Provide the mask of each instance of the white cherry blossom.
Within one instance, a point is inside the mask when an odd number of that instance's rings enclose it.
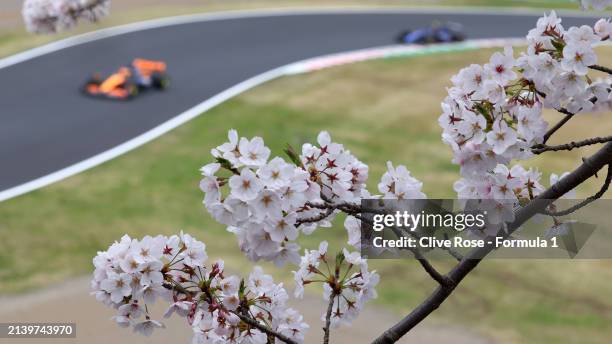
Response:
[[[105,252],[100,252],[94,260],[96,269],[92,283],[93,294],[108,306],[117,309],[117,314],[112,319],[121,327],[132,327],[135,332],[148,336],[158,329],[165,328],[164,324],[152,317],[149,306],[161,299],[170,305],[163,314],[164,318],[178,316],[185,319],[185,324],[194,330],[193,343],[206,342],[212,338],[219,342],[251,343],[255,341],[267,343],[268,337],[256,333],[242,322],[238,315],[247,312],[256,316],[252,319],[302,344],[308,327],[300,314],[287,306],[288,296],[282,284],[275,284],[271,276],[265,274],[260,267],[256,267],[246,280],[235,276],[225,276],[222,260],[206,266],[205,244],[186,234],[182,234],[169,237],[159,236],[152,239],[137,240],[124,236],[121,242],[115,243]],[[121,261],[141,250],[153,251],[160,241],[167,248],[178,246],[182,248],[169,256],[165,254],[157,259],[141,264],[137,270],[129,272],[123,271]],[[197,267],[192,252],[197,252]],[[110,300],[106,300],[99,295],[108,295]],[[135,279],[141,282],[134,284]]]
[[[266,162],[270,154],[270,149],[264,145],[263,139],[259,137],[254,137],[253,139],[249,140],[245,138],[241,138],[239,142],[238,149],[240,154],[239,161],[243,164],[249,167],[259,167],[263,166]]]
[[[563,53],[564,59],[560,62],[563,69],[569,72],[573,72],[579,75],[586,75],[588,71],[588,67],[597,63],[597,57],[591,46],[592,43],[587,43],[580,41],[579,43],[569,44],[563,49]]]
[[[261,182],[252,170],[246,168],[241,171],[240,175],[236,175],[232,176],[229,180],[229,185],[231,189],[231,194],[238,199],[247,202],[255,199],[260,191],[262,190],[263,186]]]
[[[22,13],[27,30],[34,33],[53,33],[72,28],[81,20],[93,22],[108,14],[110,7],[110,0],[25,0],[23,4]]]

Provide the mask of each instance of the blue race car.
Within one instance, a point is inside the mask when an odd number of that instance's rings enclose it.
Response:
[[[433,23],[430,27],[413,30],[404,31],[399,34],[396,39],[396,42],[403,44],[423,44],[444,43],[464,41],[466,37],[463,31],[463,25],[456,23],[444,23],[446,24]]]

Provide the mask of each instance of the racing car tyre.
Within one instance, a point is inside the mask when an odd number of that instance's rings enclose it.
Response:
[[[165,75],[158,73],[154,73],[152,76],[152,86],[158,89],[163,90],[168,89],[170,81],[169,78]]]
[[[406,30],[401,32],[396,36],[395,41],[396,43],[405,44],[405,36],[409,34],[411,32],[408,30]]]
[[[466,40],[466,35],[465,35],[461,33],[456,33],[453,38],[455,42],[462,42]]]
[[[140,90],[137,84],[130,83],[126,85],[126,89],[128,90],[129,94],[128,98],[131,99],[139,95]]]
[[[93,85],[96,86],[100,86],[101,84],[101,82],[99,78],[97,77],[91,76],[93,77],[88,78],[82,86],[81,89],[80,89],[83,94],[87,95],[91,95],[89,91],[89,87]]]

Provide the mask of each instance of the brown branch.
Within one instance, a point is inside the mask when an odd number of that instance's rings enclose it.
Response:
[[[547,131],[543,138],[543,144],[544,144],[549,140],[552,135],[566,124],[575,114],[570,112],[567,110],[563,108],[559,109],[556,110],[561,113],[567,115],[562,119],[557,123],[557,124]]]
[[[562,119],[550,129],[546,132],[543,138],[543,143],[541,144],[546,144],[546,143],[554,133],[560,129],[571,119],[578,113],[581,111],[581,110],[576,113],[573,113],[568,110],[564,108],[555,109],[555,110],[562,114],[567,115]],[[597,97],[592,97],[592,98],[588,100],[594,103],[598,102],[597,101]]]
[[[360,215],[364,213],[377,214],[383,214],[385,213],[377,209],[365,208],[358,204],[350,203],[346,202],[333,204],[328,201],[325,203],[306,203],[306,206],[319,209],[325,210],[327,211],[311,218],[299,219],[296,223],[296,228],[305,223],[312,223],[320,221],[331,215],[335,210],[339,210],[358,219],[367,223],[373,224]],[[454,258],[459,262],[463,257],[462,255],[451,248],[445,247],[441,249],[446,251]],[[412,236],[419,238],[415,233],[411,233]]]
[[[341,289],[334,287],[340,284],[340,279],[340,265],[337,259],[336,264],[334,271],[334,282],[331,286],[332,290],[330,294],[330,298],[326,313],[324,332],[323,344],[329,344],[330,334],[331,320],[334,302],[335,297],[338,296],[338,308],[340,304],[340,300],[339,298],[341,294]]]
[[[423,266],[428,273],[437,281],[441,284],[445,286],[446,282],[440,282],[443,278],[436,276],[435,277],[427,270],[433,269],[435,272],[435,269],[427,262],[425,258],[418,249],[414,248],[414,249],[407,248],[414,254],[416,259],[423,265],[422,260],[426,262],[430,267]],[[459,261],[463,258],[461,254],[449,247],[442,247],[441,249],[446,251],[452,256]],[[399,239],[404,236],[401,230],[400,230],[395,227],[391,227],[391,228]],[[414,232],[408,232],[410,236],[418,240],[423,237]]]
[[[412,251],[416,258],[423,268],[430,276],[432,278],[436,281],[442,286],[448,288],[454,288],[454,282],[449,277],[438,272],[428,260],[424,258],[424,257],[419,250]]]
[[[410,313],[378,337],[373,343],[380,344],[394,343],[422,321],[440,306],[452,293],[454,289],[482,260],[488,254],[493,250],[495,246],[487,244],[483,247],[471,250],[467,256],[450,271],[447,276],[456,283],[452,288],[440,286],[434,290],[432,294]],[[516,212],[514,222],[509,224],[507,236],[510,235],[526,221],[546,208],[554,201],[595,175],[601,168],[612,163],[612,143],[608,143],[591,157],[587,159],[573,172],[545,191],[538,197]]]
[[[245,323],[265,333],[270,336],[272,336],[287,344],[298,344],[297,342],[286,336],[277,332],[266,326],[262,324],[248,316],[246,316],[237,312],[232,312],[235,314]]]
[[[241,314],[237,312],[231,312],[237,315],[242,321],[251,326],[265,333],[270,336],[272,336],[288,344],[298,344],[297,342],[284,335],[279,333],[268,327],[245,315]],[[178,283],[172,280],[173,283],[164,283],[163,287],[169,290],[176,291],[182,294],[189,296],[194,296],[196,293],[188,290]]]
[[[580,209],[598,199],[602,197],[608,189],[612,180],[612,165],[608,165],[608,169],[606,178],[603,185],[597,193],[591,196],[579,203],[563,211],[551,212],[547,210],[542,211],[543,214],[556,217],[565,216],[570,214]]]
[[[333,207],[329,207],[323,212],[318,215],[312,217],[300,219],[296,220],[295,227],[299,227],[301,225],[307,223],[313,223],[321,221],[325,219],[331,215],[334,211],[337,208]]]
[[[591,65],[593,66],[589,66],[589,68],[595,70],[606,73],[612,75],[612,69],[610,68],[598,65]]]
[[[325,203],[318,203],[308,202],[305,204],[305,208],[313,208],[322,210],[326,210],[325,211],[315,216],[309,218],[297,219],[295,226],[298,227],[303,224],[308,223],[313,223],[321,221],[332,215],[335,210],[340,210],[350,214],[359,212],[359,205],[348,203],[331,203],[331,201],[325,201]]]
[[[174,283],[164,283],[163,286],[165,288],[172,291],[176,291],[187,296],[194,296],[195,292],[190,291],[186,289],[181,285],[173,280],[171,281]]]
[[[335,210],[340,210],[346,213],[351,215],[355,214],[368,213],[376,214],[383,213],[382,211],[370,208],[364,208],[359,204],[347,202],[335,203],[330,202],[332,201],[327,201],[324,203],[317,203],[307,202],[304,206],[308,207],[320,209],[327,209],[331,208]]]
[[[534,154],[541,154],[545,152],[556,151],[570,151],[576,148],[597,144],[606,143],[612,141],[612,136],[605,137],[597,137],[591,138],[576,142],[575,141],[565,144],[552,146],[548,146],[544,144],[536,145],[531,149]]]
[[[329,343],[330,333],[331,319],[334,302],[336,295],[333,291],[330,295],[330,300],[327,308],[325,322],[325,327],[323,328],[324,332],[323,344],[327,344]]]
[[[438,272],[432,264],[426,259],[418,248],[414,247],[405,247],[404,249],[410,250],[414,256],[416,260],[420,263],[423,268],[430,276],[430,277],[443,286],[448,286],[453,283],[445,276]],[[403,231],[395,226],[394,227],[390,227],[398,239],[399,238],[404,237]],[[415,237],[417,235],[413,232],[409,232],[411,236]]]

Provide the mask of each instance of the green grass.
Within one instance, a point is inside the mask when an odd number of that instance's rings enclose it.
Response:
[[[452,184],[458,177],[457,168],[450,163],[450,150],[442,144],[436,120],[449,78],[462,66],[484,60],[491,52],[483,51],[407,59],[382,60],[341,67],[307,75],[282,78],[239,96],[153,142],[101,166],[46,188],[0,204],[0,293],[23,292],[92,272],[92,256],[125,233],[136,237],[159,233],[168,234],[183,230],[206,242],[210,258],[223,257],[231,269],[245,271],[249,264],[239,251],[234,237],[212,220],[201,205],[202,194],[198,189],[198,168],[211,160],[209,150],[225,141],[228,128],[235,128],[244,136],[262,135],[275,154],[280,154],[286,142],[299,147],[303,142],[314,141],[319,130],[329,130],[336,141],[344,143],[356,155],[370,166],[372,191],[388,160],[407,165],[416,177],[424,181],[426,193],[431,197],[453,197]],[[612,334],[609,324],[612,319],[612,264],[608,261],[537,261],[506,260],[484,262],[429,321],[466,325],[506,343],[519,342],[541,343],[560,342],[606,343]],[[386,260],[370,262],[382,275],[379,302],[398,312],[406,313],[418,304],[435,286],[413,261]],[[585,115],[575,119],[574,125],[559,132],[556,142],[589,136],[608,134],[612,129],[612,121],[602,121],[602,115]],[[572,170],[580,161],[581,151],[542,156],[533,163],[546,173]],[[323,238],[338,248],[347,236],[340,223],[335,228],[318,230],[315,235],[301,238],[304,247],[313,247]],[[599,187],[596,181],[582,186],[580,194],[587,195]],[[285,279],[288,275],[265,264],[266,269]],[[442,271],[450,266],[450,262],[438,262]],[[603,60],[612,56],[612,50],[606,50]],[[559,115],[550,113],[548,117],[554,120]]]

